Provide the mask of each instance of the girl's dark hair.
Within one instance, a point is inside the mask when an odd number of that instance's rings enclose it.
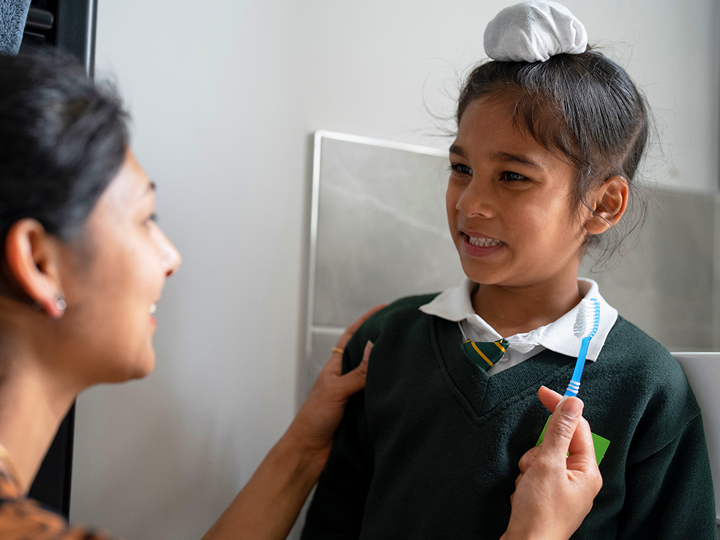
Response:
[[[644,98],[623,68],[599,52],[589,48],[583,54],[557,54],[545,62],[530,63],[489,61],[478,66],[470,73],[461,89],[456,115],[458,125],[468,105],[477,98],[488,97],[507,103],[513,107],[513,120],[516,126],[523,128],[539,143],[552,152],[560,155],[578,170],[572,198],[577,206],[585,204],[588,192],[612,176],[619,175],[625,178],[633,191],[637,191],[634,182],[636,172],[647,143],[649,128],[648,107]],[[628,232],[644,220],[645,204],[641,202],[640,216],[633,226],[626,228]],[[614,245],[604,252],[606,256],[614,252],[623,237],[618,236]],[[599,238],[589,237],[587,244],[595,243]]]
[[[81,66],[72,56],[56,51],[34,51],[13,57],[0,56],[0,237],[3,241],[0,253],[0,267],[5,267],[5,240],[11,225],[22,218],[35,218],[50,233],[65,241],[78,237],[84,223],[100,196],[123,163],[128,142],[127,115],[112,88],[101,88],[88,78]],[[8,285],[6,275],[0,281]]]

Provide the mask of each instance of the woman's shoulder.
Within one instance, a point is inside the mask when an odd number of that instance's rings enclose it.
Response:
[[[25,498],[0,499],[0,538],[6,540],[117,540],[115,537],[80,527],[70,527],[65,519],[60,515],[39,505],[36,501]]]

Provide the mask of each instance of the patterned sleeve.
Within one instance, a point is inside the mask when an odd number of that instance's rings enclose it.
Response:
[[[108,534],[79,527],[70,527],[65,519],[60,515],[41,507],[37,502],[28,499],[20,498],[8,500],[0,500],[0,537],[4,540],[120,540]]]

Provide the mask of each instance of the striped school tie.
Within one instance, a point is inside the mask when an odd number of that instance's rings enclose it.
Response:
[[[503,339],[492,342],[475,342],[468,339],[463,345],[464,351],[476,365],[487,372],[504,354],[508,346],[508,341]]]

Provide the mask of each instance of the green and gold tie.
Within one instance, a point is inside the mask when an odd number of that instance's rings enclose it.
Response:
[[[487,371],[502,357],[506,350],[508,345],[508,341],[503,339],[492,342],[475,342],[468,339],[463,345],[464,351],[476,365],[485,371]]]

